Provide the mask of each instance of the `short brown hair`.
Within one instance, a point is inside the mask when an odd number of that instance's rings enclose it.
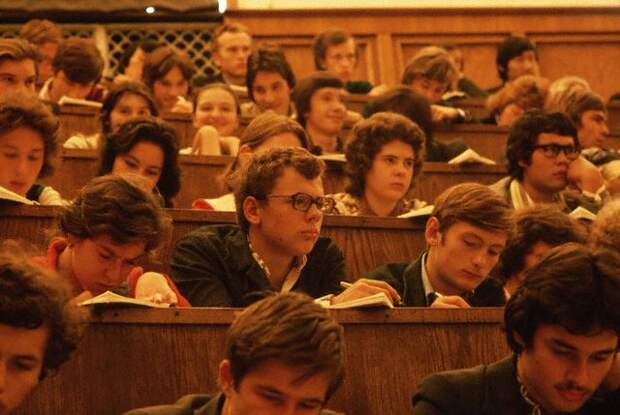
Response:
[[[146,55],[143,70],[143,81],[147,87],[152,89],[155,82],[163,77],[176,66],[180,69],[184,78],[190,83],[195,71],[195,66],[187,54],[170,46],[163,46],[156,49],[152,52]]]
[[[62,31],[58,25],[51,21],[46,19],[32,19],[23,25],[20,30],[19,36],[24,39],[35,45],[42,45],[46,43],[53,43],[58,44],[62,41],[63,37]]]
[[[74,37],[67,39],[60,43],[58,50],[52,62],[54,74],[62,70],[66,76],[70,81],[85,85],[96,82],[100,79],[103,69],[103,59],[93,40]]]
[[[30,257],[22,247],[6,243],[0,246],[0,324],[23,329],[36,329],[43,326],[49,327],[49,336],[46,345],[40,380],[56,370],[63,362],[67,361],[72,351],[76,349],[79,338],[79,328],[75,308],[68,305],[71,295],[71,290],[67,283],[54,272],[34,265]]]
[[[326,58],[327,50],[330,46],[341,45],[353,37],[344,30],[332,28],[334,29],[329,29],[320,33],[314,38],[312,48],[314,57],[315,69],[319,70],[323,70],[327,69],[320,62]],[[356,59],[357,57],[357,47],[356,49]]]
[[[581,121],[582,115],[587,111],[598,111],[607,112],[604,101],[600,95],[588,90],[580,89],[582,90],[575,90],[566,101],[566,106],[563,110],[568,116],[576,127],[578,128],[582,126]]]
[[[546,78],[538,77],[531,75],[524,75],[511,82],[506,83],[505,86],[496,93],[488,97],[486,101],[486,106],[490,113],[494,117],[500,115],[505,108],[511,104],[516,104],[525,111],[532,109],[543,109],[547,94],[549,83]]]
[[[607,202],[598,213],[590,232],[590,242],[594,245],[607,247],[620,252],[620,198],[612,201]]]
[[[344,88],[344,84],[341,79],[331,72],[321,71],[313,73],[307,77],[299,81],[293,92],[293,97],[297,113],[297,120],[302,126],[306,127],[306,114],[311,111],[311,100],[316,91],[323,88],[337,88],[342,89]]]
[[[241,166],[236,173],[238,177],[237,181],[238,185],[235,192],[235,201],[238,221],[239,225],[244,232],[248,232],[250,224],[245,217],[243,209],[243,204],[246,198],[251,196],[260,201],[265,201],[273,188],[277,179],[281,177],[285,168],[292,168],[308,180],[312,180],[321,176],[325,168],[325,163],[311,154],[305,149],[298,147],[290,147],[286,148],[273,148],[252,156],[249,162]]]
[[[350,182],[346,190],[350,194],[360,197],[364,194],[366,176],[371,168],[376,155],[380,152],[383,146],[393,141],[400,141],[412,147],[414,157],[413,174],[409,189],[414,187],[415,179],[421,171],[424,155],[424,149],[425,135],[419,127],[405,116],[389,112],[379,112],[366,119],[362,120],[356,124],[353,130],[353,137],[349,142],[346,149],[346,172]]]
[[[57,134],[59,126],[59,121],[51,112],[36,96],[32,96],[19,91],[9,92],[0,97],[0,136],[19,128],[29,128],[35,131],[41,135],[44,146],[43,164],[38,177],[41,178],[49,176],[54,172],[52,160],[56,153],[57,147]]]
[[[246,81],[249,98],[254,102],[253,89],[255,79],[259,72],[273,72],[279,74],[287,83],[290,89],[293,89],[296,81],[294,73],[290,66],[282,49],[275,45],[264,45],[248,56],[247,66]]]
[[[81,239],[86,239],[105,234],[110,236],[111,240],[116,244],[124,244],[140,241],[146,242],[146,252],[156,249],[164,241],[170,230],[170,220],[161,207],[159,202],[149,189],[145,179],[136,175],[108,175],[95,178],[82,188],[78,195],[70,205],[63,208],[59,216],[59,229],[63,235],[71,234]]]
[[[216,51],[219,47],[218,40],[223,34],[228,33],[233,33],[235,34],[240,33],[244,33],[251,37],[249,30],[245,25],[238,23],[225,23],[217,27],[213,32],[211,38],[211,50]]]
[[[456,79],[458,75],[457,70],[449,54],[445,49],[435,46],[428,46],[418,51],[408,63],[403,72],[401,83],[409,86],[417,78],[422,77],[437,81],[437,82],[444,83],[448,86],[452,84]]]
[[[524,264],[524,258],[531,250],[534,244],[538,242],[543,242],[551,246],[555,246],[570,242],[585,243],[587,239],[587,233],[584,227],[576,220],[561,211],[557,206],[551,205],[536,205],[538,206],[521,209],[514,212],[515,231],[509,238],[499,260],[499,276],[502,280],[506,281],[523,270]]]
[[[512,212],[506,200],[488,187],[477,183],[463,183],[451,187],[440,194],[435,200],[432,216],[438,220],[440,225],[440,231],[445,232],[454,224],[458,222],[466,222],[474,226],[487,230],[511,233],[513,227]]]
[[[35,64],[35,69],[40,59],[39,53],[34,45],[23,39],[13,38],[15,39],[0,39],[0,62],[7,60],[15,61],[32,60]]]
[[[313,299],[303,294],[290,292],[270,296],[246,308],[235,320],[229,329],[226,337],[225,356],[229,360],[235,389],[238,389],[244,377],[266,360],[275,360],[293,367],[306,369],[298,381],[302,382],[319,373],[327,373],[330,380],[325,399],[327,400],[335,392],[342,381],[344,373],[343,362],[344,343],[342,327],[330,316],[329,312],[313,301]]]

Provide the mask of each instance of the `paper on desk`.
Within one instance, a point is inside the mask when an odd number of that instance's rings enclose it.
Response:
[[[487,158],[480,155],[472,149],[468,149],[459,155],[447,162],[450,164],[479,164],[496,165],[495,161]]]

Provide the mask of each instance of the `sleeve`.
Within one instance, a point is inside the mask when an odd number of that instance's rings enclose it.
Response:
[[[194,306],[219,307],[232,307],[233,303],[230,293],[223,279],[228,274],[225,262],[223,258],[223,247],[211,240],[205,235],[188,234],[177,242],[170,262],[172,279],[181,293]]]
[[[422,381],[412,399],[413,411],[413,415],[456,415],[460,413],[457,406],[458,400],[465,397],[460,396],[459,392],[447,378],[441,374],[434,374],[426,378]]]
[[[42,191],[37,201],[42,205],[46,205],[61,206],[67,205],[69,203],[63,199],[59,192],[54,189],[50,186],[45,186]]]
[[[410,264],[406,263],[389,263],[378,267],[368,273],[367,278],[377,280],[385,281],[396,290],[403,299],[405,298],[403,275],[405,268]]]
[[[191,208],[193,209],[200,210],[206,210],[213,211],[214,209],[205,198],[200,198],[195,200],[192,204]]]

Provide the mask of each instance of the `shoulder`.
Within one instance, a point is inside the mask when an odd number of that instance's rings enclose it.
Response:
[[[506,195],[508,191],[512,177],[508,176],[507,176],[490,185],[489,184],[489,188],[497,193],[502,196]]]
[[[246,237],[244,232],[236,225],[211,225],[201,227],[185,235],[177,241],[176,246],[177,251],[186,249],[197,250],[205,252],[214,250],[219,251],[226,251],[229,247],[233,247],[246,244]]]
[[[66,205],[69,203],[63,199],[59,192],[54,189],[50,186],[44,186],[39,196],[38,200],[41,205]]]
[[[181,398],[175,403],[171,405],[163,405],[147,407],[133,410],[125,413],[124,415],[192,415],[196,413],[204,413],[205,415],[218,414],[219,412],[203,411],[213,406],[216,410],[218,405],[219,395],[213,397],[209,395],[195,394],[193,395],[187,395]]]
[[[473,295],[470,300],[470,304],[475,307],[500,307],[505,305],[506,299],[503,287],[497,279],[489,277],[482,282],[475,290]]]

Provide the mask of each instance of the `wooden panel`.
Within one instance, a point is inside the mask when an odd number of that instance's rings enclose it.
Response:
[[[369,271],[387,262],[410,261],[416,258],[425,247],[424,230],[425,218],[406,219],[362,217],[325,216],[321,234],[331,237],[344,253],[349,278],[353,280],[363,276]],[[13,207],[0,205],[0,234],[3,239],[19,239],[29,242],[42,251],[45,250],[58,208],[38,206]],[[173,220],[173,230],[170,240],[166,242],[158,252],[154,262],[147,268],[165,272],[169,271],[168,262],[176,241],[181,237],[201,226],[212,224],[235,223],[236,217],[234,213],[226,212],[209,212],[173,209],[167,211]]]
[[[610,129],[614,129],[620,131],[620,100],[615,100],[608,104],[608,123]],[[620,86],[619,91],[620,93]]]
[[[95,315],[78,352],[62,367],[58,376],[45,380],[22,406],[18,414],[34,414],[55,413],[100,415],[121,413],[129,409],[153,404],[172,403],[183,394],[201,392],[215,392],[217,388],[217,367],[224,354],[225,331],[236,313],[234,309],[142,310],[114,310]],[[329,408],[356,415],[405,414],[410,412],[411,398],[421,378],[437,371],[464,368],[495,361],[508,354],[508,349],[501,329],[502,309],[443,310],[404,308],[393,310],[358,311],[347,310],[334,312],[335,318],[344,326],[345,348],[345,381],[328,404]],[[72,398],[59,400],[59,395]]]

